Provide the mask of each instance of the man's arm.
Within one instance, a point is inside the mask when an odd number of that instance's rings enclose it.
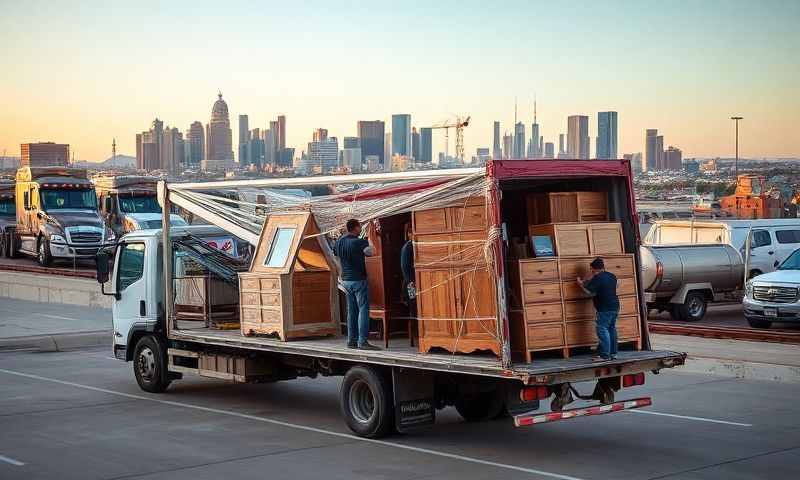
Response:
[[[577,277],[576,283],[580,286],[585,293],[590,296],[595,296],[597,292],[595,287],[594,282],[595,277],[593,277],[588,281],[584,281],[581,277]]]
[[[375,255],[374,247],[370,244],[368,240],[364,239],[362,239],[363,251],[364,255],[370,257]]]

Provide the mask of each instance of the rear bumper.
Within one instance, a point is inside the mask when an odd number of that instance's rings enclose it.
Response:
[[[599,415],[646,407],[652,405],[652,401],[650,397],[615,402],[610,404],[593,406],[539,414],[529,413],[514,416],[514,423],[516,427],[527,426],[544,423],[586,416]]]

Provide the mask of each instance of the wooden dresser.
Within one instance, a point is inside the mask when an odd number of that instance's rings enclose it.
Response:
[[[556,256],[579,256],[613,254],[624,252],[624,244],[621,224],[612,222],[603,222],[599,223],[556,223],[537,225],[531,225],[529,229],[532,236],[550,236],[553,242],[554,251]]]
[[[589,264],[597,256],[558,258],[518,259],[517,274],[511,278],[516,302],[511,311],[511,330],[512,350],[530,363],[534,351],[559,350],[565,358],[569,356],[569,348],[594,345],[598,342],[595,331],[595,312],[591,298],[577,285],[575,278],[588,276]],[[608,271],[615,274],[618,279],[617,292],[621,306],[617,326],[619,343],[634,342],[637,349],[641,348],[639,307],[633,255],[628,254],[602,255]]]
[[[413,224],[418,316],[419,320],[419,350],[424,353],[437,346],[452,352],[467,353],[482,350],[492,351],[499,356],[501,349],[496,332],[497,305],[494,275],[484,257],[484,248],[487,237],[487,219],[484,197],[474,197],[447,207],[417,211],[413,212]]]

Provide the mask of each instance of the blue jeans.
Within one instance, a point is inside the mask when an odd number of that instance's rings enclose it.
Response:
[[[598,311],[596,314],[596,331],[599,342],[598,349],[599,356],[608,359],[617,354],[617,339],[616,322],[618,315],[618,311],[612,311],[602,312]]]
[[[341,283],[346,292],[347,302],[347,320],[348,342],[350,344],[364,345],[367,341],[369,332],[369,300],[368,285],[366,280],[358,281],[347,281],[343,280]]]

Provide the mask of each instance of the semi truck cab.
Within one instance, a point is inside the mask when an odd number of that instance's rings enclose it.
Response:
[[[161,228],[162,222],[162,210],[157,200],[156,193],[157,178],[149,176],[103,176],[93,179],[98,199],[100,213],[106,224],[118,236],[135,230]],[[170,223],[174,226],[183,226],[187,224],[183,218],[178,215],[170,214]]]
[[[105,226],[97,210],[97,197],[84,169],[61,167],[23,167],[18,170],[16,177],[16,227],[11,239],[10,252],[12,256],[21,253],[36,257],[42,266],[49,266],[54,259],[93,259],[100,248],[115,241],[115,234]]]

